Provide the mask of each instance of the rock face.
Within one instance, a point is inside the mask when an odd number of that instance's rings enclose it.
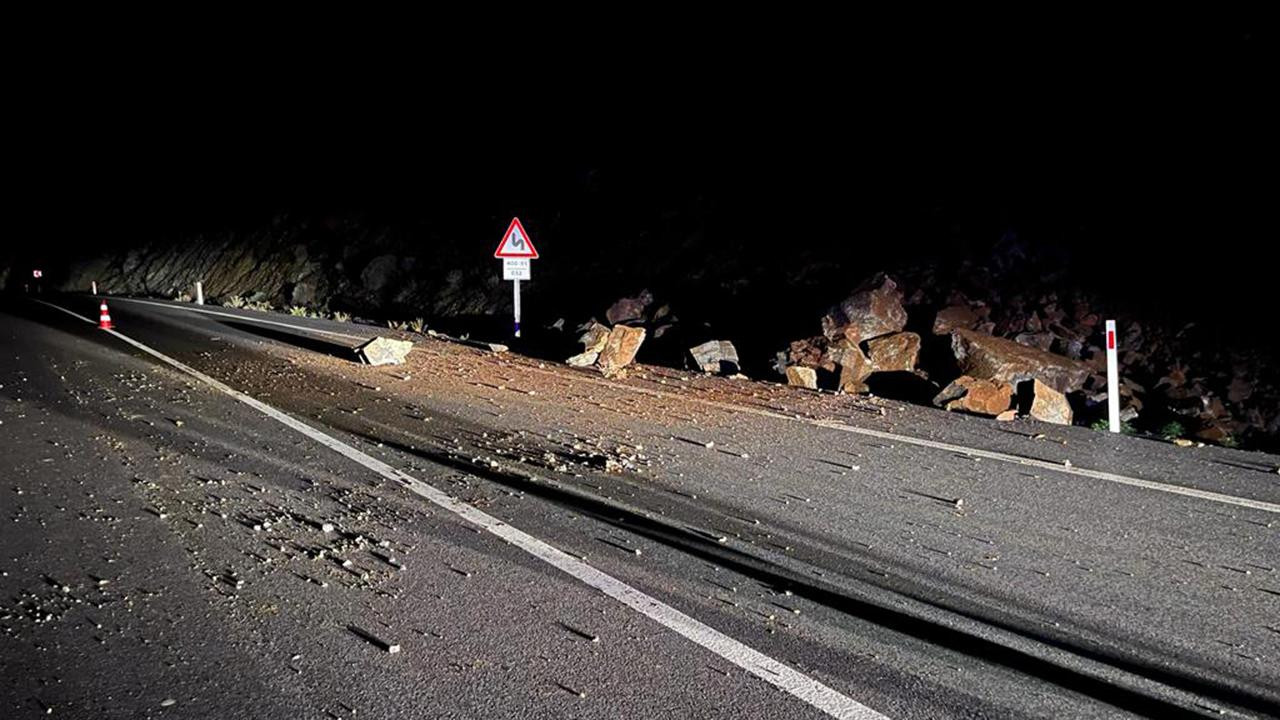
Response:
[[[833,340],[842,337],[858,343],[888,334],[902,331],[907,321],[907,314],[902,304],[902,295],[893,280],[883,274],[879,274],[829,311],[822,319],[823,334]]]
[[[1071,425],[1073,416],[1072,410],[1065,396],[1036,378],[1022,383],[1019,387],[1019,394],[1030,398],[1027,414],[1035,419],[1046,422],[1064,425]]]
[[[786,368],[786,376],[789,385],[811,389],[817,389],[817,374],[815,369],[809,367],[797,366],[790,366]]]
[[[712,340],[688,349],[695,363],[702,371],[710,373],[733,374],[740,371],[740,361],[736,349],[730,341]]]
[[[382,337],[378,337],[359,346],[355,350],[357,357],[363,362],[370,365],[402,364],[406,356],[413,346],[412,342]]]
[[[965,375],[1012,384],[1035,378],[1040,380],[1050,387],[1063,393],[1080,390],[1093,370],[1086,364],[1002,338],[986,335],[972,330],[958,329],[951,333],[953,352],[961,370]]]
[[[599,353],[597,364],[605,375],[612,375],[633,362],[637,352],[646,337],[646,330],[642,328],[635,328],[619,324],[611,329],[602,348]]]
[[[916,367],[921,345],[921,339],[919,335],[909,332],[900,332],[871,340],[866,343],[871,365],[874,372],[912,371]]]
[[[933,400],[934,404],[947,410],[958,410],[971,413],[995,417],[1009,410],[1013,400],[1013,386],[1008,383],[975,378],[967,375],[958,378],[941,391]]]

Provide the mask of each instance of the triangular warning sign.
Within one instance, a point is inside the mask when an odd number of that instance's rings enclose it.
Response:
[[[538,253],[531,240],[518,218],[513,218],[510,225],[504,234],[500,244],[494,254],[495,258],[539,258]]]

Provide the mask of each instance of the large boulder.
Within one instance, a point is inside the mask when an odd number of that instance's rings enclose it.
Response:
[[[915,369],[921,346],[921,339],[919,335],[909,332],[900,332],[871,340],[867,342],[868,353],[873,371],[880,372],[911,371]]]
[[[1025,380],[1038,379],[1050,387],[1062,393],[1072,392],[1080,389],[1093,371],[1089,365],[1005,339],[966,329],[956,329],[951,334],[953,352],[962,373],[976,378],[997,381],[1013,385]]]
[[[856,342],[864,341],[885,335],[902,331],[907,321],[907,314],[902,304],[902,294],[893,280],[884,274],[878,274],[875,278],[857,289],[850,296],[827,312],[822,319],[823,334],[833,340],[843,337]]]
[[[616,301],[606,312],[606,321],[612,325],[631,322],[644,322],[646,309],[653,303],[654,298],[651,292],[646,289],[641,291],[638,296],[630,298],[622,298]]]
[[[1008,383],[976,378],[966,375],[956,379],[932,399],[934,404],[947,410],[955,410],[995,417],[1008,410],[1013,403],[1014,387]]]
[[[604,375],[612,375],[622,368],[632,363],[646,335],[646,329],[619,325],[612,328],[598,357],[597,363]]]

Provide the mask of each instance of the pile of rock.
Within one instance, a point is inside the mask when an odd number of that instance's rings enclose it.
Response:
[[[932,332],[943,336],[962,329],[972,337],[994,337],[1072,361],[1067,386],[1040,378],[1053,389],[1071,394],[1078,414],[1088,420],[1104,417],[1107,398],[1103,319],[1117,317],[1122,419],[1156,431],[1172,426],[1203,441],[1232,444],[1239,442],[1275,446],[1280,440],[1280,382],[1272,360],[1259,353],[1238,353],[1192,323],[1164,326],[1107,311],[1107,304],[1083,291],[1055,292],[1051,288],[1073,285],[1054,263],[1040,262],[1028,249],[1012,245],[998,248],[985,263],[967,263],[955,268],[922,267],[899,275],[907,297],[903,304],[914,314],[933,315]]]
[[[566,359],[567,364],[578,367],[596,367],[607,376],[616,376],[627,366],[633,362],[638,351],[646,336],[645,328],[618,324],[610,327],[593,319],[578,329],[581,333],[579,341],[584,347],[583,352]]]
[[[1070,424],[1075,416],[1067,395],[1083,393],[1095,372],[1090,364],[1049,351],[1043,342],[1019,342],[984,333],[983,315],[970,307],[960,305],[944,308],[932,321],[933,334],[950,336],[948,363],[934,363],[959,371],[944,388],[935,383],[935,406],[1009,420],[1020,414],[1048,422]],[[822,335],[792,342],[783,357],[782,369],[789,384],[815,389],[826,386],[847,393],[863,393],[878,373],[907,373],[928,382],[930,376],[919,367],[923,342],[920,335],[906,330],[909,318],[897,282],[880,272],[821,318]]]
[[[881,273],[854,291],[845,300],[829,310],[821,319],[822,335],[792,342],[780,365],[790,384],[814,389],[828,385],[842,392],[855,393],[867,391],[866,381],[875,373],[915,372],[922,341],[918,334],[903,331],[908,321],[902,295],[893,279]]]

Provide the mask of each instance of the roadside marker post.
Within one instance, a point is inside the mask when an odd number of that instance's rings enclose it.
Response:
[[[96,296],[98,292],[96,281],[91,281],[92,294]]]
[[[196,304],[200,305],[204,305],[204,298],[202,286],[202,281],[196,281],[195,284]]]
[[[521,337],[521,303],[520,286],[521,280],[531,280],[531,260],[539,257],[538,253],[518,217],[514,217],[493,256],[503,261],[503,279],[513,281],[513,309],[514,337]]]
[[[1113,433],[1121,432],[1119,397],[1118,357],[1116,333],[1116,323],[1113,319],[1105,322],[1107,362],[1108,402],[1109,430]]]

